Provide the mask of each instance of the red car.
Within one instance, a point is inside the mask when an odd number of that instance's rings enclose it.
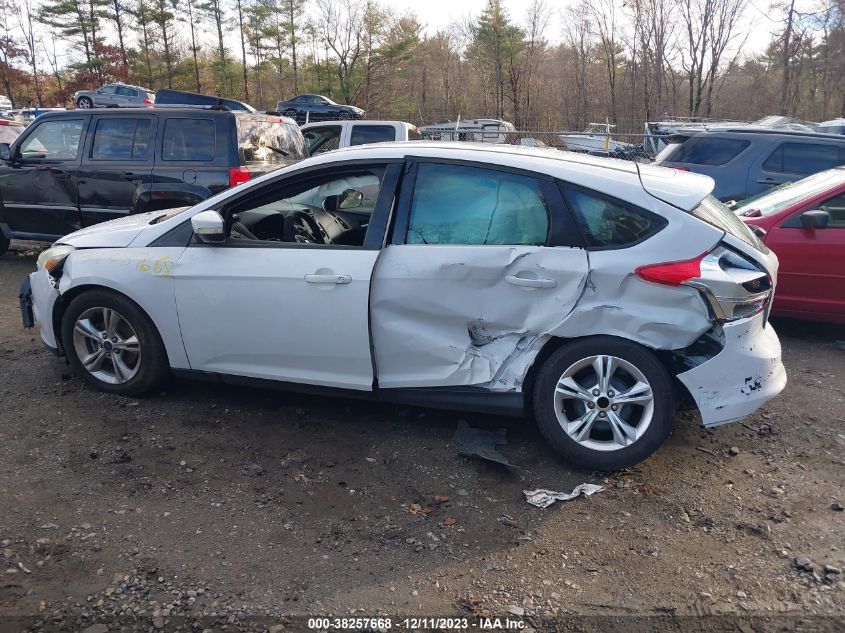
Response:
[[[768,247],[777,254],[780,264],[773,313],[784,316],[812,320],[845,323],[845,166],[813,174],[802,180],[784,185],[763,195],[742,201],[734,210],[743,221],[764,231],[757,230]]]

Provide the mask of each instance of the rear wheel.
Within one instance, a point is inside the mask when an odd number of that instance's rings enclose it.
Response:
[[[671,431],[673,408],[671,381],[664,367],[650,351],[634,343],[616,337],[596,336],[567,343],[551,355],[539,370],[533,393],[534,413],[541,431],[555,450],[567,460],[587,468],[602,470],[612,470],[629,466],[644,460],[662,444]]]
[[[93,102],[91,98],[83,96],[78,99],[77,104],[78,109],[89,109],[93,108]]]
[[[101,390],[122,395],[137,395],[150,390],[168,374],[169,366],[163,343],[153,323],[140,307],[125,296],[106,290],[90,290],[75,297],[64,313],[61,326],[63,347],[70,364],[83,379]]]

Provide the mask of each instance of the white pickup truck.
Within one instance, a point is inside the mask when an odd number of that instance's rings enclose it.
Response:
[[[418,140],[422,137],[417,127],[410,123],[399,121],[373,120],[339,120],[326,122],[316,122],[303,125],[300,129],[305,138],[307,146],[311,155],[349,146],[383,142]]]

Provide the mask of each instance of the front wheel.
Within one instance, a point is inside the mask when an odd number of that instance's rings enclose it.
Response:
[[[106,290],[89,290],[73,299],[63,315],[61,327],[63,348],[70,364],[83,379],[101,390],[122,395],[138,395],[150,390],[168,374],[169,366],[165,348],[153,323],[140,307],[125,296]]]
[[[540,430],[557,453],[569,461],[590,469],[613,470],[633,465],[645,459],[660,447],[671,432],[673,413],[672,383],[666,370],[652,352],[630,341],[610,336],[596,336],[567,343],[548,358],[538,372],[533,394],[534,413]]]

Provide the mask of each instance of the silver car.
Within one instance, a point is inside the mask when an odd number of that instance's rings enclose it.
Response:
[[[96,107],[136,107],[154,104],[154,93],[146,88],[118,83],[112,83],[95,90],[85,90],[74,93],[73,100],[76,107],[82,109],[88,109]]]
[[[21,291],[24,324],[39,322],[44,343],[63,352],[77,373],[97,389],[123,395],[140,395],[174,374],[241,384],[276,385],[379,400],[522,415],[530,412],[552,447],[569,461],[605,471],[637,463],[657,449],[670,433],[676,408],[695,408],[707,429],[748,416],[785,388],[786,380],[779,341],[767,318],[777,276],[777,259],[737,217],[710,195],[715,183],[710,178],[669,169],[550,150],[486,144],[402,142],[355,146],[315,156],[225,191],[190,208],[133,215],[70,234],[43,253]]]

